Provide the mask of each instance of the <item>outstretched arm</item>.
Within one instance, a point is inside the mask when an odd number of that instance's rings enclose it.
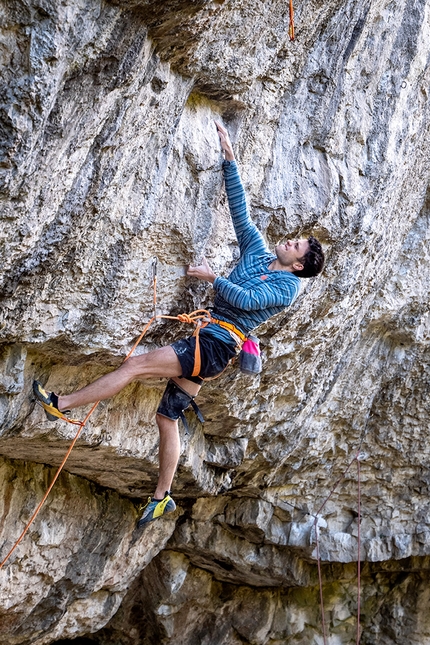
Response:
[[[223,166],[225,184],[229,207],[237,239],[239,244],[241,255],[250,254],[259,254],[267,251],[265,242],[260,232],[252,221],[250,217],[244,189],[234,156],[232,145],[226,129],[219,123],[215,121],[220,141],[221,147],[224,153],[225,159]]]
[[[215,121],[222,149],[225,157],[224,168],[224,173],[227,195],[231,214],[236,234],[242,254],[248,252],[255,253],[267,250],[263,237],[250,218],[243,187],[238,171],[231,142],[227,131],[219,122]],[[209,266],[204,256],[201,264],[197,266],[190,266],[187,271],[187,275],[202,280],[207,281],[213,284],[217,277]]]

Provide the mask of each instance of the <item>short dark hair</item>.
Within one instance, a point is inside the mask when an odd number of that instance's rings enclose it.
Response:
[[[324,261],[325,259],[322,247],[319,241],[315,237],[311,236],[307,240],[310,248],[303,257],[298,260],[303,264],[303,269],[298,271],[292,271],[296,276],[304,278],[313,277],[319,274],[322,270],[324,266]]]

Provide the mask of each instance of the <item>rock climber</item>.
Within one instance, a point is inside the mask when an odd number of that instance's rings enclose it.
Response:
[[[57,413],[113,397],[135,379],[165,377],[169,380],[156,414],[156,420],[159,431],[159,479],[153,497],[149,499],[137,526],[141,527],[153,520],[175,510],[176,505],[170,493],[172,483],[180,455],[180,443],[178,421],[190,404],[199,412],[194,400],[205,378],[213,377],[221,373],[239,350],[242,343],[253,329],[292,303],[299,293],[300,279],[316,276],[323,270],[324,256],[320,242],[313,237],[290,240],[275,247],[274,254],[269,251],[263,238],[250,217],[243,188],[228,131],[219,123],[215,121],[224,157],[223,168],[226,191],[231,215],[240,249],[240,260],[228,278],[216,276],[204,257],[200,265],[188,267],[187,275],[211,283],[216,293],[210,323],[199,332],[201,366],[199,376],[193,376],[196,344],[196,337],[181,339],[171,345],[128,359],[117,369],[74,393],[63,395],[45,391],[37,380],[32,386],[37,401],[42,404],[49,420],[57,420],[57,416],[50,414],[50,410]]]

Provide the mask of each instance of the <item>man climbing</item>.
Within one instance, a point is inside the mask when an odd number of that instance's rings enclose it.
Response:
[[[199,334],[201,365],[198,375],[194,377],[195,369],[196,337],[182,339],[168,346],[128,359],[116,370],[102,377],[80,390],[68,395],[59,395],[45,391],[36,380],[33,385],[34,394],[50,420],[57,420],[57,416],[50,414],[83,406],[114,396],[135,379],[167,377],[169,381],[157,411],[156,420],[159,430],[159,477],[153,499],[149,498],[139,523],[139,527],[177,508],[169,493],[180,455],[178,418],[184,419],[183,411],[191,404],[198,411],[194,401],[204,379],[220,374],[236,354],[242,343],[253,329],[292,303],[299,293],[300,277],[314,277],[323,269],[324,255],[320,243],[314,237],[288,241],[275,247],[275,255],[269,252],[262,236],[250,218],[244,192],[228,134],[222,125],[215,122],[224,156],[223,169],[229,206],[240,250],[240,260],[228,278],[216,276],[204,257],[201,265],[188,268],[187,275],[212,283],[216,292],[211,321]]]

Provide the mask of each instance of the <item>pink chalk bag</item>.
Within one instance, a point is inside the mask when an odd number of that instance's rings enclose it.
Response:
[[[251,376],[259,374],[262,370],[262,364],[260,352],[259,340],[256,336],[249,335],[243,344],[239,356],[239,365],[241,372]]]

